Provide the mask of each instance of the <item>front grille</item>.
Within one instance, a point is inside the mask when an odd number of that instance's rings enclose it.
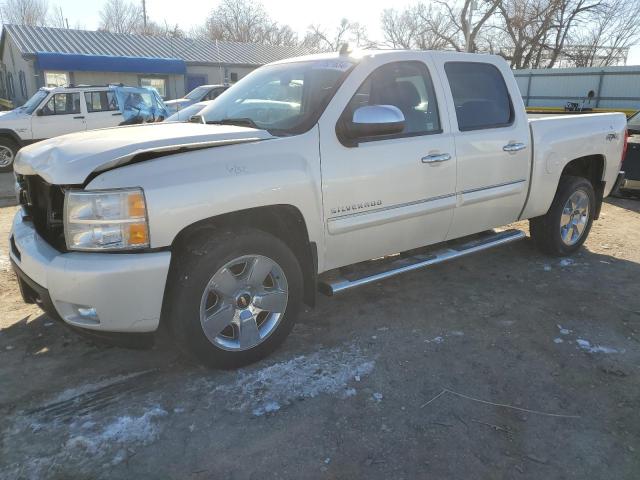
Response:
[[[19,199],[27,215],[34,225],[37,233],[55,248],[61,251],[66,250],[64,235],[63,222],[64,190],[60,185],[51,185],[37,175],[17,175],[17,181],[20,188]]]

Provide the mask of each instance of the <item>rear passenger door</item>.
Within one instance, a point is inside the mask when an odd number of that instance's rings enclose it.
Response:
[[[86,121],[88,130],[111,127],[119,125],[124,120],[117,103],[115,92],[111,90],[103,90],[99,91],[88,91],[83,93],[87,111]]]
[[[530,138],[528,121],[525,115],[516,115],[514,104],[521,102],[514,80],[508,88],[505,78],[509,81],[513,80],[507,65],[496,61],[484,59],[480,61],[455,61],[440,63],[441,76],[447,88],[450,111],[455,112],[452,116],[457,162],[457,206],[447,239],[459,237],[510,223],[517,220],[526,198],[530,166]],[[524,107],[518,104],[518,111],[524,111]]]
[[[46,139],[73,132],[83,131],[86,129],[85,114],[81,106],[80,93],[76,92],[68,93],[57,93],[53,95],[47,100],[45,104],[36,111],[36,115],[32,119],[32,123],[33,139]]]

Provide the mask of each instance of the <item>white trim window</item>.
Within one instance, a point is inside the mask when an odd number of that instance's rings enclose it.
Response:
[[[156,89],[160,96],[164,99],[167,95],[167,79],[160,77],[140,77],[139,81],[141,87],[151,87]]]
[[[44,85],[47,87],[58,87],[65,86],[69,84],[69,77],[67,72],[61,72],[45,71],[44,74]]]

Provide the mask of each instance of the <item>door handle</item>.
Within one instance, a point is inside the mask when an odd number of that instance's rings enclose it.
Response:
[[[82,116],[75,116],[72,118],[77,119],[83,119],[86,117]]]
[[[428,155],[422,158],[422,163],[429,163],[427,164],[439,163],[447,161],[451,159],[451,155],[447,153],[442,153],[444,154],[436,154]]]
[[[526,149],[526,144],[522,143],[510,143],[504,146],[503,147],[503,151],[508,152],[515,152],[520,151]]]
[[[118,112],[116,113],[112,113],[112,116],[119,116],[123,114],[119,112]]]

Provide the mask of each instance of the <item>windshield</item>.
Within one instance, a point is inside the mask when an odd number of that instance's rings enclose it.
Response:
[[[209,102],[205,103],[197,103],[189,106],[173,114],[166,119],[166,122],[185,122],[189,121],[190,117],[198,114],[202,109],[206,107]]]
[[[333,95],[353,66],[351,62],[340,59],[296,62],[265,66],[252,72],[219,96],[212,104],[200,112],[208,124],[222,123],[247,125],[266,130],[275,135],[290,135],[304,132],[314,125]]]
[[[640,112],[637,112],[629,118],[627,124],[628,130],[633,132],[636,133],[640,133]]]
[[[187,94],[183,97],[192,100],[199,100],[208,92],[209,88],[203,86],[199,86],[191,91]]]
[[[26,112],[24,113],[30,114],[34,111],[47,96],[48,92],[43,90],[39,90],[24,104],[19,108],[20,110]]]

